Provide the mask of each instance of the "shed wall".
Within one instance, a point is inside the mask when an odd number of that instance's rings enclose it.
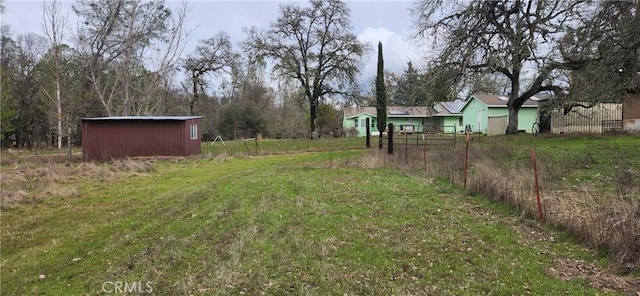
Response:
[[[106,160],[112,158],[119,158],[139,156],[183,156],[200,153],[200,125],[198,129],[198,140],[190,140],[189,122],[195,122],[199,124],[199,118],[185,121],[175,120],[98,120],[82,121],[82,138],[83,156],[85,160]]]
[[[184,156],[190,155],[201,154],[201,138],[202,132],[201,119],[189,119],[184,122],[183,130],[182,141],[184,144]],[[196,139],[191,139],[190,134],[190,126],[194,123],[197,127],[197,135]]]

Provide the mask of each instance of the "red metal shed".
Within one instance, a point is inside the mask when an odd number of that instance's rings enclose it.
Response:
[[[113,116],[111,117],[87,118],[82,119],[82,144],[84,160],[107,160],[113,158],[120,158],[138,156],[187,156],[201,153],[201,133],[200,124],[202,116]]]

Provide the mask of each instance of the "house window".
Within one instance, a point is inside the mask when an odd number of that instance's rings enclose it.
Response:
[[[360,120],[360,126],[367,128],[366,127],[366,120],[367,119],[363,118],[361,119]]]
[[[463,124],[463,118],[461,117],[459,117],[458,122],[458,126],[462,126]]]
[[[371,120],[371,128],[375,128],[376,120]]]
[[[355,128],[358,128],[359,127],[358,123],[358,119],[355,119],[354,122]]]
[[[190,139],[198,139],[198,137],[197,124],[191,124],[190,127]]]

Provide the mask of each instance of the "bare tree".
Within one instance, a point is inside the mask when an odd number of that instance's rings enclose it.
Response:
[[[339,0],[312,0],[309,7],[301,7],[294,4],[280,6],[280,16],[265,31],[259,31],[255,28],[246,29],[248,37],[244,45],[248,52],[259,59],[270,59],[274,62],[273,71],[282,79],[293,79],[301,85],[310,104],[310,126],[313,139],[319,136],[316,124],[319,102],[327,96],[339,95],[348,96],[354,95],[350,88],[356,84],[355,79],[358,69],[358,61],[364,54],[368,47],[357,40],[356,36],[351,32],[350,11],[346,4]]]
[[[186,17],[186,2],[176,16],[164,5],[164,1],[120,0],[97,1],[87,0],[80,0],[73,8],[76,14],[84,19],[84,26],[80,29],[76,38],[80,49],[89,60],[88,80],[92,93],[100,102],[108,115],[129,115],[152,114],[159,112],[161,102],[158,101],[159,90],[166,86],[169,78],[176,69],[186,41],[187,34],[184,27],[184,21]]]
[[[47,45],[46,38],[32,33],[18,35],[16,39],[16,44],[15,55],[12,59],[12,64],[13,71],[9,83],[11,95],[15,100],[16,104],[16,113],[14,119],[14,124],[16,131],[16,139],[20,147],[24,144],[29,148],[33,147],[33,142],[42,139],[44,126],[48,125],[44,121],[45,116],[39,96],[40,92],[40,87],[37,81],[37,77],[38,65],[46,51]]]
[[[185,61],[183,66],[190,74],[192,86],[192,95],[189,101],[189,106],[190,114],[194,114],[194,107],[201,95],[204,95],[207,86],[206,75],[213,75],[217,74],[221,71],[231,74],[235,65],[238,56],[233,50],[229,35],[224,32],[220,32],[216,35],[206,40],[201,40],[194,53],[189,55]],[[187,87],[183,85],[186,91]]]
[[[56,113],[56,137],[57,149],[62,149],[63,127],[62,128],[63,117],[61,89],[60,72],[60,47],[64,32],[64,27],[66,26],[67,20],[66,16],[61,16],[61,11],[60,2],[57,0],[43,3],[43,20],[44,20],[42,28],[50,43],[53,56],[53,70],[54,94],[52,95],[43,88],[44,92],[50,100],[54,102]]]
[[[626,94],[640,94],[640,1],[636,0],[629,1],[601,1],[596,3],[596,13],[586,21],[585,26],[566,35],[562,44],[563,53],[567,56],[583,55],[587,54],[595,58],[581,71],[574,71],[570,77],[571,87],[571,94],[575,97],[585,98],[591,96],[597,101],[620,101]]]
[[[442,42],[441,50],[434,68],[447,72],[455,72],[459,75],[454,82],[459,82],[473,73],[494,73],[505,76],[510,82],[509,98],[508,102],[509,118],[507,133],[512,134],[518,131],[518,112],[525,101],[540,92],[553,92],[558,95],[563,95],[563,87],[567,86],[557,77],[566,77],[570,70],[583,68],[592,58],[586,55],[566,56],[561,52],[559,44],[567,31],[575,30],[582,25],[593,9],[589,1],[577,0],[516,0],[457,2],[453,4],[448,1],[431,1],[423,0],[418,3],[414,10],[417,20],[417,27],[420,37],[431,33],[438,43]]]

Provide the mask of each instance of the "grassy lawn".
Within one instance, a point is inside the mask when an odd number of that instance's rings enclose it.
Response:
[[[116,282],[139,283],[145,291],[160,295],[261,294],[383,294],[457,295],[506,294],[590,295],[607,292],[596,290],[579,277],[568,280],[553,277],[561,262],[580,262],[585,266],[601,266],[607,259],[575,243],[564,233],[544,228],[514,212],[480,197],[469,197],[444,182],[405,174],[387,168],[365,169],[363,151],[328,152],[239,158],[194,158],[182,161],[156,162],[156,171],[110,182],[87,179],[77,180],[79,196],[67,198],[49,198],[34,205],[19,205],[1,213],[2,295],[65,295],[98,294],[113,290]]]
[[[210,153],[214,155],[225,153],[229,155],[246,154],[256,155],[257,154],[279,154],[308,151],[325,151],[338,150],[361,149],[365,148],[365,138],[352,137],[348,138],[323,138],[311,141],[308,139],[281,139],[277,140],[271,139],[266,139],[257,141],[253,140],[241,141],[243,140],[224,141],[224,144],[220,141],[202,143],[202,154]],[[371,137],[371,145],[377,147],[378,137]]]

